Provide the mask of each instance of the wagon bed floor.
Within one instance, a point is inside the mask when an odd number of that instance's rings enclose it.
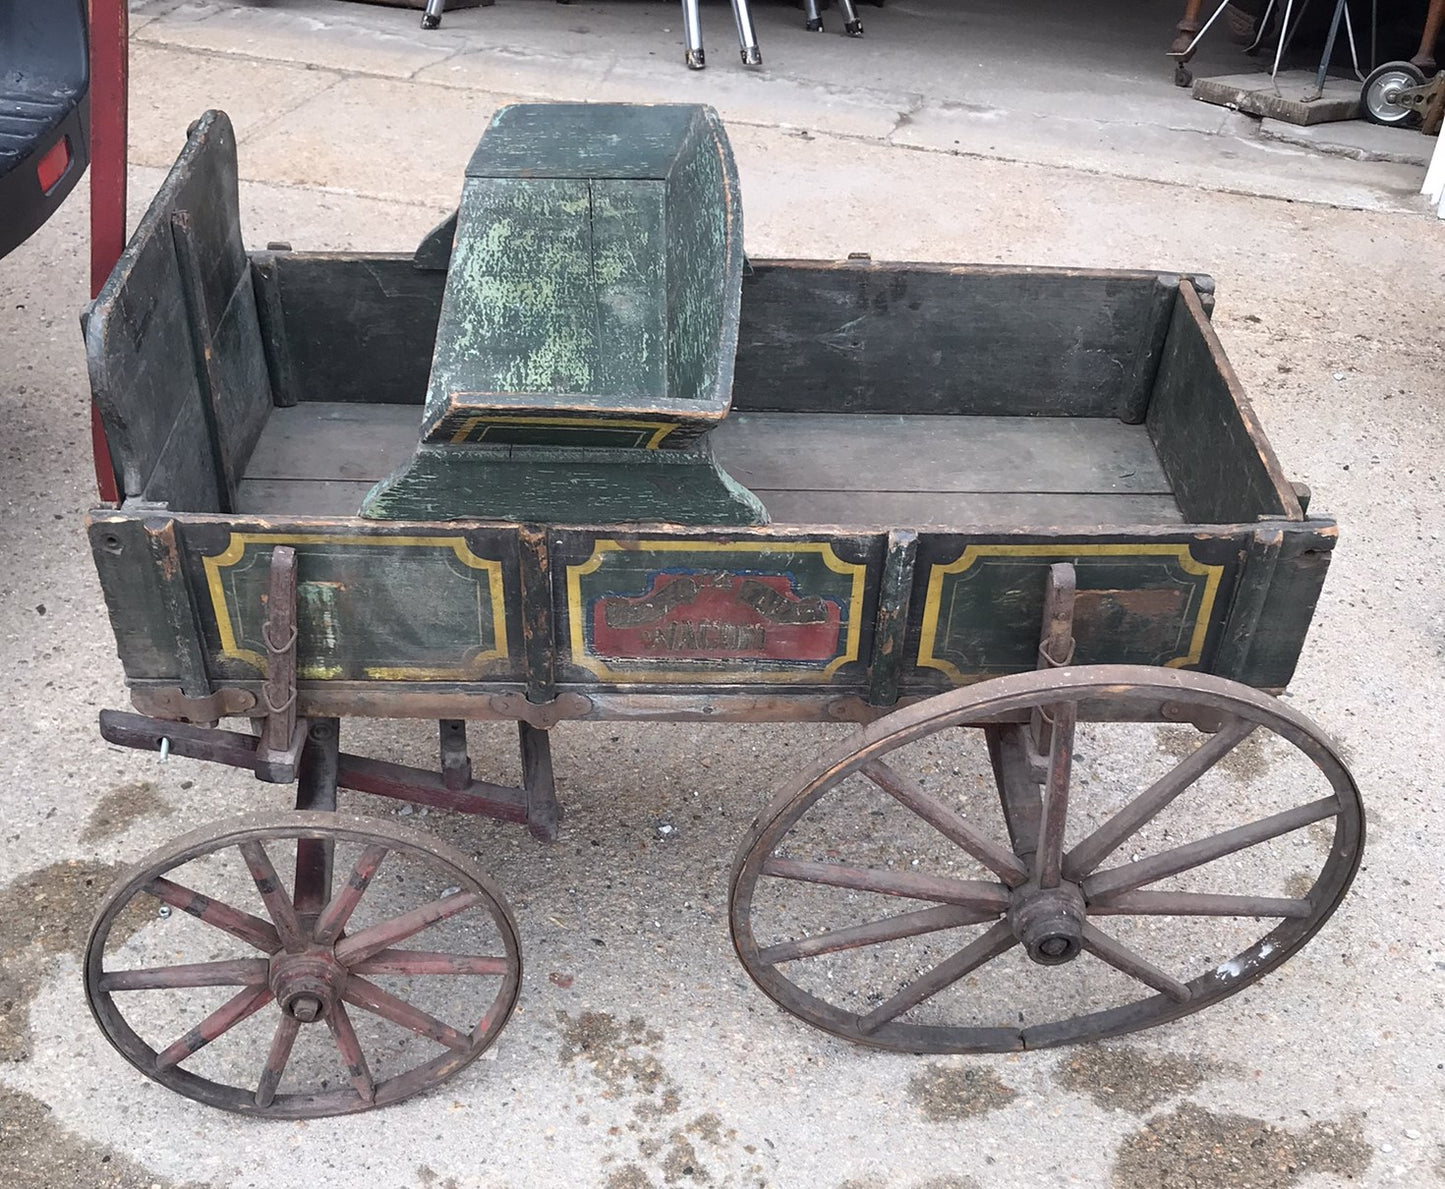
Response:
[[[1014,526],[1180,524],[1184,520],[1145,427],[1111,419],[736,412],[711,435],[722,467],[761,498],[776,523],[841,524],[860,529]],[[372,485],[408,460],[416,447],[421,418],[419,406],[310,402],[272,412],[239,488],[239,511],[266,514],[354,515]]]

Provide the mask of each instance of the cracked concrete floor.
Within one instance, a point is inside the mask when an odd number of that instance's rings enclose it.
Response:
[[[0,1180],[7,1184],[302,1186],[362,1178],[395,1186],[758,1185],[899,1189],[1076,1185],[1323,1186],[1445,1183],[1445,1004],[1439,769],[1442,711],[1441,399],[1445,391],[1445,229],[1412,196],[1422,173],[1396,138],[1362,161],[1285,143],[1172,90],[1156,56],[1170,22],[1123,4],[1086,23],[1047,3],[1023,32],[996,5],[932,6],[909,0],[865,12],[868,41],[803,37],[791,8],[758,10],[766,71],[744,74],[725,43],[726,9],[705,8],[712,66],[700,77],[680,69],[672,6],[511,4],[449,15],[437,38],[416,31],[414,12],[327,3],[164,3],[135,9],[132,200],[138,214],[200,109],[224,107],[239,129],[247,242],[287,239],[300,248],[408,249],[456,201],[462,164],[493,107],[514,97],[705,99],[728,118],[742,174],[749,251],[755,255],[992,261],[1207,270],[1220,284],[1216,325],[1290,475],[1307,482],[1344,531],[1291,698],[1344,742],[1369,807],[1370,847],[1352,895],[1314,942],[1274,976],[1208,1012],[1105,1046],[1016,1056],[916,1059],[849,1048],[784,1017],[745,979],[726,940],[725,877],[738,837],[772,787],[838,729],[581,724],[557,732],[557,772],[570,813],[561,843],[544,849],[514,829],[431,814],[418,824],[476,853],[513,900],[527,961],[520,1010],[486,1059],[430,1095],[364,1118],[269,1125],[231,1118],[161,1090],[120,1061],[92,1026],[79,989],[77,954],[99,890],[122,864],[183,831],[246,808],[281,808],[278,790],[183,760],[164,765],[101,744],[95,711],[125,704],[120,672],[80,527],[89,496],[83,361],[75,319],[85,295],[84,195],[0,266],[1,646],[9,677],[0,729],[0,1010]],[[356,749],[401,758],[426,742],[396,723],[347,724]],[[478,771],[508,778],[508,731],[477,730]],[[358,796],[347,803],[363,812],[396,812]],[[1214,46],[1221,74],[1239,65]]]

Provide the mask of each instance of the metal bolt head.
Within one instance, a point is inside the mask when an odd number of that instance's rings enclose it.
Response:
[[[288,1006],[291,1015],[302,1023],[310,1023],[320,1018],[322,1011],[322,1005],[319,999],[308,995],[301,995],[293,999]]]

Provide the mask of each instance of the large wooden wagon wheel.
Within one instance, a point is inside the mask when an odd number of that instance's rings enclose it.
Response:
[[[276,1118],[324,1117],[387,1105],[434,1086],[467,1065],[491,1045],[512,1012],[521,978],[515,922],[496,887],[465,855],[436,839],[365,817],[301,811],[248,816],[192,832],[146,857],[111,889],[92,928],[85,959],[86,988],[92,1011],[109,1040],[140,1071],[179,1093],[223,1109]]]
[[[1221,678],[1169,669],[1101,665],[1011,675],[936,697],[881,718],[838,746],[778,794],[757,819],[738,852],[731,879],[731,923],[736,950],[749,973],[778,1004],[821,1029],[869,1045],[910,1052],[974,1052],[1037,1048],[1119,1034],[1180,1017],[1227,997],[1277,967],[1309,939],[1341,901],[1359,862],[1364,818],[1356,785],[1334,747],[1310,721],[1269,695]],[[948,730],[961,725],[984,726],[988,754],[971,772],[960,748],[980,732]],[[1142,757],[1163,771],[1111,776]],[[1273,764],[1275,778],[1243,784],[1240,776]],[[1140,724],[1159,719],[1200,724],[1211,731]],[[1125,737],[1124,756],[1105,755],[1111,736]]]

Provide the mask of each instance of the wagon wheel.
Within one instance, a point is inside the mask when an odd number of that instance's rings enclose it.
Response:
[[[1309,939],[1340,902],[1357,868],[1363,839],[1363,814],[1356,786],[1334,747],[1309,720],[1268,695],[1214,676],[1142,666],[1103,665],[1018,674],[947,693],[881,718],[839,745],[782,790],[760,814],[739,849],[730,884],[734,946],[752,978],[781,1006],[821,1029],[861,1043],[902,1051],[958,1053],[1038,1048],[1119,1034],[1181,1017],[1234,993],[1278,966]],[[1241,788],[1239,772],[1268,763],[1281,766],[1274,778]],[[946,729],[984,723],[989,753],[966,766],[979,732]],[[1128,746],[1126,779],[1119,782],[1115,746]],[[1160,752],[1161,741],[1191,745],[1182,758]],[[1075,723],[1091,754],[1075,753]],[[1159,727],[1160,719],[1207,727]]]
[[[471,1062],[493,1042],[512,1012],[520,982],[520,958],[514,919],[493,882],[460,852],[438,840],[373,819],[334,813],[300,811],[246,816],[192,832],[146,857],[109,891],[90,934],[85,961],[86,990],[93,1014],[110,1042],[140,1071],[180,1094],[223,1109],[274,1118],[316,1117],[360,1111],[392,1103],[435,1086]],[[336,860],[338,890],[313,899],[319,853]]]

